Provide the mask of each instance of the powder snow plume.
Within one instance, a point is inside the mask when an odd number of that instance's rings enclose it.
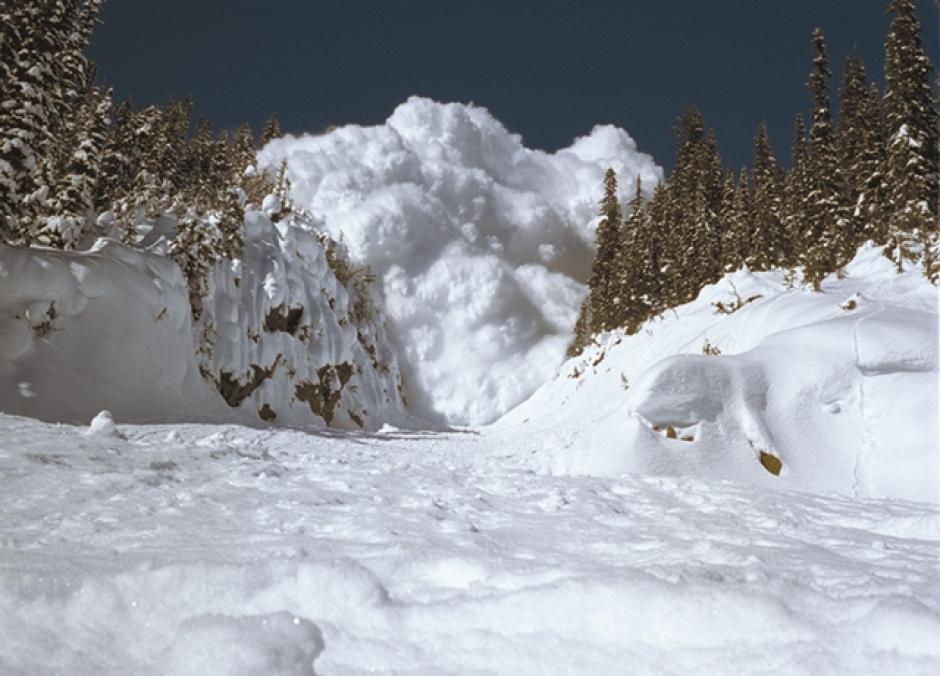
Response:
[[[605,169],[612,166],[621,178],[621,197],[628,200],[638,175],[647,189],[662,179],[662,172],[649,155],[638,152],[634,141],[623,129],[602,125],[555,154],[527,148],[485,109],[472,105],[439,103],[414,96],[398,107],[384,125],[369,127],[347,125],[321,135],[288,136],[270,143],[260,154],[260,164],[274,169],[286,159],[296,199],[322,221],[335,236],[343,235],[353,257],[371,266],[382,282],[389,319],[400,343],[412,407],[427,418],[454,424],[489,423],[526,398],[556,372],[569,341],[593,255],[593,224]]]

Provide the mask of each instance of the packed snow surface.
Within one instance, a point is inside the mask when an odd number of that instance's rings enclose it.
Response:
[[[939,508],[936,504],[795,493],[705,478],[636,476],[597,478],[543,474],[517,428],[457,434],[402,433],[389,428],[378,434],[333,434],[209,425],[117,426],[120,437],[0,415],[0,674],[216,674],[245,676],[279,674],[707,674],[774,673],[936,674],[940,668]]]
[[[260,163],[273,169],[286,159],[295,199],[325,223],[335,236],[343,235],[354,258],[371,266],[383,283],[387,313],[398,338],[411,402],[418,414],[456,424],[488,423],[522,401],[550,377],[561,362],[571,334],[593,256],[593,226],[605,170],[612,166],[621,178],[620,195],[625,202],[633,192],[637,175],[649,190],[663,175],[650,156],[639,152],[629,134],[612,126],[598,126],[567,148],[551,153],[525,148],[520,137],[509,132],[483,108],[413,97],[398,107],[384,124],[372,127],[344,126],[320,135],[288,136],[270,143],[260,154]]]
[[[829,276],[818,293],[787,280],[785,273],[739,271],[704,289],[696,300],[646,324],[636,335],[625,336],[621,330],[599,336],[581,357],[566,363],[556,377],[496,425],[520,430],[520,445],[539,457],[549,472],[616,476],[626,472],[735,480],[765,487],[836,493],[860,497],[891,497],[940,502],[940,433],[938,423],[938,292],[915,266],[899,275],[879,248],[863,247],[841,277]]]

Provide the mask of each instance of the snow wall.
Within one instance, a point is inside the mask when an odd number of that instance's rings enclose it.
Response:
[[[649,191],[662,178],[662,171],[625,131],[608,125],[596,127],[569,147],[554,153],[528,149],[484,108],[413,97],[398,107],[384,124],[372,127],[344,126],[320,135],[288,136],[268,144],[259,155],[259,164],[274,169],[285,159],[294,185],[293,198],[322,220],[335,237],[343,236],[353,258],[372,267],[382,281],[386,311],[398,343],[411,405],[421,416],[454,424],[487,424],[525,399],[549,378],[564,359],[593,258],[594,224],[606,169],[613,166],[620,178],[620,197],[625,203],[633,193],[637,175]]]
[[[264,211],[247,211],[243,260],[219,264],[213,272],[202,318],[192,324],[185,280],[177,264],[164,255],[129,248],[104,238],[86,253],[0,246],[0,411],[54,421],[86,423],[101,409],[109,409],[119,421],[136,422],[185,420],[376,428],[385,423],[409,425],[400,393],[401,382],[396,356],[387,339],[381,312],[368,319],[355,316],[356,291],[335,277],[316,231],[286,222],[274,223]]]

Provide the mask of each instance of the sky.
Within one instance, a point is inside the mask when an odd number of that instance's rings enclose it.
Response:
[[[864,58],[870,76],[881,84],[887,0],[433,0],[112,0],[106,4],[90,50],[104,80],[113,87],[118,100],[131,95],[138,104],[155,103],[192,94],[197,115],[209,115],[217,129],[233,129],[246,120],[258,131],[269,114],[276,113],[287,132],[319,132],[335,124],[381,124],[410,94],[484,105],[528,146],[555,151],[600,123],[612,123],[627,129],[640,147],[668,169],[674,161],[673,123],[686,106],[696,105],[717,133],[722,156],[729,165],[750,164],[752,138],[758,121],[767,120],[777,156],[786,164],[796,111],[809,112],[809,92],[804,88],[811,64],[809,36],[815,26],[824,28],[837,87],[843,59],[855,48]],[[936,0],[918,0],[926,51],[936,63],[940,22]]]

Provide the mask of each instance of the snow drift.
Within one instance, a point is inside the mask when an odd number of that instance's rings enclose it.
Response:
[[[899,276],[878,248],[862,248],[842,279],[830,277],[819,294],[787,284],[783,272],[752,273],[742,270],[703,290],[695,301],[650,322],[637,335],[603,334],[577,359],[569,361],[554,380],[498,423],[497,427],[520,438],[520,445],[534,450],[533,460],[551,471],[612,475],[628,472],[732,479],[764,486],[861,496],[940,501],[940,451],[938,439],[937,292],[915,268]]]
[[[373,127],[345,126],[321,135],[290,136],[272,142],[260,153],[259,162],[272,169],[286,159],[296,201],[324,221],[334,236],[343,235],[354,258],[372,267],[382,280],[388,316],[400,344],[412,403],[422,415],[457,424],[488,423],[521,401],[552,376],[568,344],[593,256],[593,223],[605,170],[611,165],[621,178],[621,199],[628,200],[638,175],[649,189],[661,178],[661,170],[622,129],[601,125],[569,147],[552,154],[524,147],[519,136],[510,133],[483,108],[413,97],[396,109],[385,124]]]
[[[381,313],[373,306],[370,316],[363,316],[365,286],[338,277],[327,261],[324,242],[315,231],[286,221],[275,223],[262,211],[247,211],[243,259],[219,264],[212,273],[201,319],[192,324],[186,283],[178,266],[164,254],[135,250],[102,238],[90,252],[68,252],[0,246],[0,410],[53,421],[85,422],[105,407],[122,421],[210,420],[376,428],[387,422],[405,422],[397,361],[386,337]]]

